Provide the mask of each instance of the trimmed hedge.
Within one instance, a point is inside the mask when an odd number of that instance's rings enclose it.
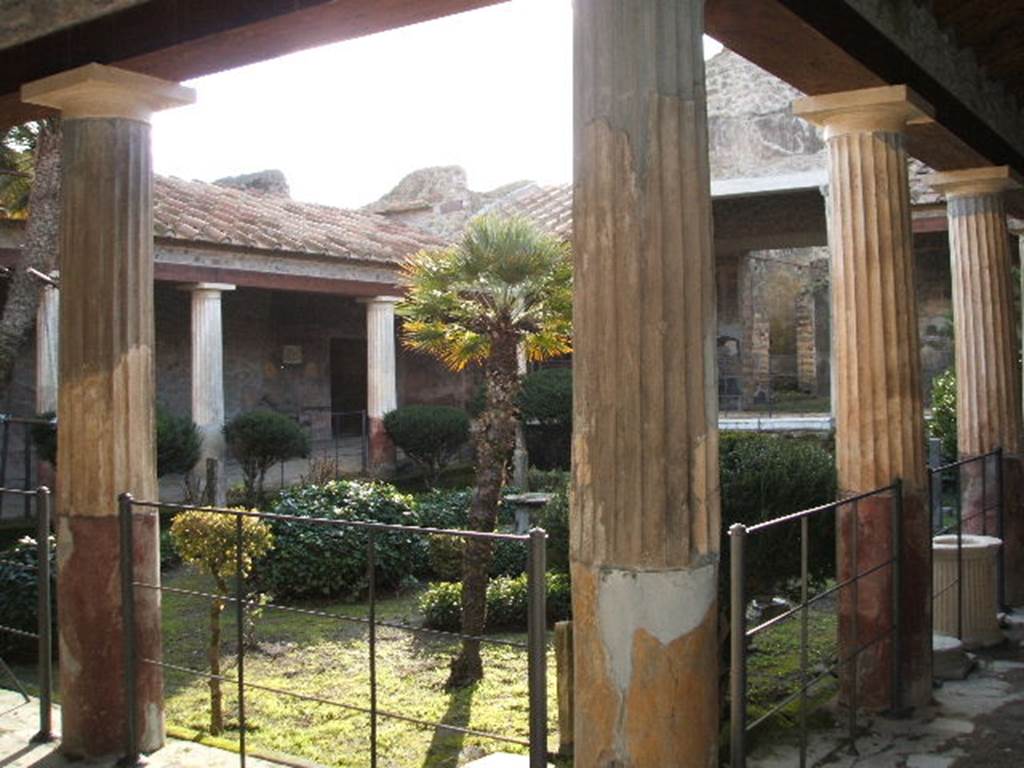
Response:
[[[367,552],[368,534],[365,529],[295,521],[275,520],[271,523],[276,547],[256,565],[255,577],[261,589],[279,598],[324,597],[360,598],[367,588]],[[283,491],[272,509],[274,513],[301,517],[416,525],[418,520],[413,508],[413,499],[384,483],[333,481],[320,486],[294,487]],[[377,533],[376,538],[376,586],[384,590],[397,588],[404,576],[427,571],[426,536],[409,533]]]
[[[199,460],[201,447],[201,440],[197,427],[189,417],[175,415],[158,406],[156,415],[157,467],[158,478],[168,474],[183,474],[192,469]],[[38,418],[53,422],[49,424],[32,424],[31,433],[34,444],[39,457],[56,467],[57,453],[58,429],[53,411],[38,415]]]
[[[393,410],[384,416],[384,427],[396,445],[420,467],[431,484],[435,484],[443,471],[469,439],[470,423],[468,414],[461,409],[447,406],[423,405],[410,405]]]
[[[183,474],[189,472],[200,459],[201,441],[198,429],[190,417],[171,414],[162,408],[157,408],[156,426],[157,442],[157,473],[158,477],[170,474]]]
[[[525,433],[531,464],[543,470],[568,469],[570,464],[572,431],[572,370],[568,368],[547,368],[535,371],[524,377],[519,400],[521,415],[526,426]]]
[[[720,439],[721,501],[722,532],[720,569],[723,585],[728,574],[729,528],[734,523],[753,524],[832,501],[836,496],[836,474],[833,456],[811,440],[779,435],[759,433],[723,432]],[[751,594],[773,594],[800,575],[800,525],[784,525],[747,537],[747,570]],[[815,515],[810,521],[809,566],[812,577],[824,578],[835,574],[835,520],[832,514]]]
[[[526,574],[513,577],[499,577],[491,580],[488,586],[486,600],[487,609],[486,627],[488,631],[525,629],[527,625],[528,605],[528,586]],[[440,582],[431,585],[420,597],[419,609],[424,614],[424,627],[445,631],[459,631],[461,619],[461,584],[456,582]],[[571,618],[571,600],[569,579],[565,574],[547,573],[546,578],[547,602],[547,621],[551,623]]]
[[[296,421],[282,414],[266,410],[255,410],[238,415],[223,428],[228,449],[242,466],[247,506],[256,505],[263,501],[263,484],[266,471],[275,464],[292,458],[305,457],[309,452],[309,437]]]
[[[419,525],[425,527],[457,529],[467,529],[468,515],[473,493],[471,489],[454,490],[436,490],[416,498],[415,508]],[[421,572],[414,573],[417,577],[447,581],[461,580],[464,539],[443,535],[431,535],[426,542],[428,549],[428,567]],[[493,577],[506,575],[514,576],[525,572],[527,560],[527,544],[515,541],[497,541],[492,548],[492,561],[489,575]],[[510,522],[510,514],[502,509],[499,513],[499,522]]]
[[[0,553],[0,625],[29,632],[37,632],[37,541],[30,537],[24,537],[11,547]],[[5,632],[0,632],[0,655],[10,658],[31,657],[35,652],[35,640],[20,638]],[[56,539],[50,536],[50,549],[51,594],[54,638],[56,636]]]

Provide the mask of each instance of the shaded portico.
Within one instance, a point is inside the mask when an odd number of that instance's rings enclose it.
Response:
[[[700,568],[715,568],[714,430],[706,413],[715,393],[706,348],[714,311],[706,187],[700,159],[707,146],[701,131],[702,72],[698,64],[704,5],[686,0],[628,5],[643,24],[619,30],[627,5],[609,0],[582,0],[578,4],[577,120],[582,141],[577,142],[577,255],[582,286],[610,284],[626,269],[628,300],[603,295],[576,308],[580,337],[574,514],[576,568],[585,571],[576,586],[581,627],[576,656],[584,649],[593,677],[578,677],[582,699],[597,701],[577,719],[577,743],[597,744],[594,766],[667,755],[661,764],[705,766],[714,760],[717,717],[708,707],[677,723],[675,706],[651,706],[671,686],[713,697],[707,666],[696,664],[706,632],[700,621],[712,589],[690,580]],[[918,125],[868,125],[836,140],[836,170],[868,178],[853,149],[869,149],[895,192],[902,185],[903,133],[911,149],[937,169],[972,167],[984,162],[1022,166],[1020,115],[992,92],[1000,84],[980,74],[966,94],[956,75],[977,66],[943,67],[957,53],[929,10],[917,4],[745,2],[708,2],[709,28],[814,95],[877,86],[905,77],[928,88],[937,121]],[[121,44],[104,24],[90,36],[87,22],[56,67],[65,67],[100,50],[111,62],[138,56],[137,65],[177,78],[215,69],[210,60],[237,62],[489,3],[435,0],[389,5],[375,17],[365,3],[325,3],[296,13],[224,3],[221,29],[208,18],[189,19],[167,36],[140,34],[130,53],[83,43]],[[910,325],[903,319],[906,279],[896,287],[865,294],[894,314],[876,320],[899,336],[891,345],[851,331],[851,350],[861,341],[876,358],[878,377],[848,370],[848,384],[894,389],[899,422],[894,438],[874,425],[848,424],[843,433],[852,437],[839,456],[847,486],[899,471],[913,494],[918,489],[912,440],[920,440],[920,409],[906,383],[915,377]],[[611,571],[642,579],[650,572],[693,585],[692,595],[667,607],[656,632],[626,632],[603,620],[600,601],[586,600]],[[631,404],[638,383],[652,406],[642,434],[611,450],[616,422],[608,415],[609,399]],[[874,214],[884,208],[889,225],[898,228],[909,220],[900,197],[860,189],[835,211],[842,222],[857,220],[844,205]],[[610,306],[630,328],[649,365],[640,369],[637,348],[615,347],[621,354],[606,357],[592,337]],[[892,261],[886,268],[907,272],[904,234],[848,230],[835,221],[833,227],[882,248]],[[110,316],[132,318],[143,300],[133,295],[112,295]],[[14,52],[30,63],[13,67],[16,84],[42,74],[32,69],[53,58]],[[642,625],[659,604],[643,593],[633,615]],[[685,297],[680,310],[658,301],[665,284]],[[850,318],[868,319],[855,290]],[[104,435],[103,446],[125,447],[125,435]],[[911,670],[912,700],[921,688],[920,669]],[[895,18],[869,19],[873,7],[886,9]],[[619,492],[630,487],[642,489],[642,503]],[[629,243],[628,259],[616,259],[616,243]],[[683,263],[690,267],[685,288],[675,277]],[[669,542],[661,552],[646,545],[661,535]],[[926,15],[925,23],[908,23],[901,12]],[[671,670],[640,687],[645,673]],[[160,58],[160,50],[176,44],[178,55]],[[99,369],[102,382],[114,379],[108,365]],[[232,34],[248,25],[255,27],[256,36]],[[664,370],[665,380],[646,375],[647,369]],[[913,39],[899,40],[899,30],[913,30]],[[865,250],[854,242],[847,251],[855,256]],[[123,406],[126,395],[114,392],[115,403]],[[681,345],[692,358],[680,364]],[[866,449],[892,452],[883,459]],[[1021,73],[1010,66],[1008,83]],[[629,654],[636,642],[639,664]],[[1005,26],[1020,32],[1011,16]],[[641,31],[663,33],[648,40]]]

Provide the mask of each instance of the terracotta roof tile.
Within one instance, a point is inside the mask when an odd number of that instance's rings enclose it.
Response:
[[[157,237],[174,240],[232,245],[262,250],[280,250],[346,259],[398,263],[417,250],[442,246],[443,242],[425,233],[390,221],[382,215],[299,202],[277,195],[245,191],[202,182],[157,176],[154,181],[154,230]]]
[[[546,232],[566,240],[572,237],[572,215],[573,199],[572,184],[554,186],[543,186],[533,185],[517,190],[483,211],[501,216],[520,216],[530,221]]]

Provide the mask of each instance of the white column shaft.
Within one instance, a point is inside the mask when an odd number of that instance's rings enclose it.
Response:
[[[366,303],[367,313],[367,407],[369,419],[379,419],[397,407],[396,362],[394,319],[394,307],[396,300],[387,298],[370,300]]]
[[[37,310],[36,329],[36,401],[35,406],[37,414],[56,412],[58,399],[58,355],[59,291],[56,287],[48,285],[41,289]]]

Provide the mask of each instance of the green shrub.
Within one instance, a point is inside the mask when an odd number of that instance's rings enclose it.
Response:
[[[187,417],[174,415],[158,407],[156,425],[157,455],[157,476],[161,477],[168,474],[182,474],[189,471],[200,460],[201,438],[195,424]],[[56,467],[57,455],[57,423],[53,412],[40,414],[38,418],[49,420],[51,424],[32,424],[31,432],[36,451],[40,458]]]
[[[546,550],[547,570],[563,574],[569,574],[569,505],[568,488],[564,485],[540,511],[536,521],[539,527],[543,528],[547,534],[547,545]]]
[[[499,577],[491,580],[488,586],[486,599],[487,607],[486,627],[488,631],[525,629],[527,625],[528,603],[528,584],[526,574],[513,577]],[[419,608],[424,616],[424,627],[446,631],[459,631],[461,619],[461,584],[454,582],[440,582],[431,585],[420,597]],[[547,603],[547,619],[549,623],[571,618],[570,584],[567,575],[549,573],[546,577]]]
[[[465,530],[468,526],[468,515],[473,493],[470,489],[453,490],[435,490],[416,499],[417,525],[425,527]],[[465,539],[442,535],[432,535],[426,541],[428,549],[428,570],[414,574],[423,578],[445,581],[461,580],[462,555]],[[527,546],[524,542],[501,540],[494,542],[492,549],[492,560],[489,575],[493,577],[505,575],[513,576],[525,572],[528,554]],[[503,508],[499,514],[506,524],[512,521]]]
[[[45,420],[50,423],[45,424],[35,423],[31,425],[30,430],[33,441],[38,457],[56,467],[57,449],[57,437],[56,414],[51,411],[37,415],[37,418]]]
[[[366,529],[309,522],[275,520],[272,524],[276,548],[258,564],[257,577],[261,588],[278,597],[316,597],[321,596],[360,597],[367,587],[367,552],[368,534]],[[388,484],[357,481],[334,481],[321,486],[302,486],[282,490],[273,513],[309,518],[364,521],[409,525],[417,525],[412,498],[399,492]],[[425,572],[428,568],[426,537],[412,533],[376,533],[376,586],[381,589],[396,589],[406,575]]]
[[[836,496],[836,477],[833,457],[813,441],[779,435],[734,432],[721,434],[720,445],[722,536],[722,558],[721,573],[728,574],[729,528],[734,523],[753,524],[832,501]],[[800,524],[788,524],[749,536],[747,540],[747,559],[748,587],[752,594],[774,594],[800,573]],[[833,513],[825,513],[810,518],[809,564],[812,577],[823,578],[835,574],[835,522]]]
[[[931,390],[932,417],[929,423],[929,431],[932,437],[938,438],[941,442],[943,456],[950,461],[955,461],[958,456],[957,431],[957,383],[954,369],[948,369],[933,379]]]
[[[265,410],[256,410],[238,415],[224,427],[224,431],[228,449],[242,467],[247,506],[262,502],[265,476],[268,469],[275,464],[293,458],[308,456],[310,438],[294,420],[282,414]]]
[[[544,470],[531,466],[528,473],[528,482],[530,490],[534,492],[557,492],[566,489],[570,481],[570,474],[567,470],[560,469]]]
[[[519,401],[531,464],[541,469],[568,469],[570,464],[572,428],[572,372],[570,368],[548,368],[535,371],[524,377]]]
[[[197,427],[189,417],[174,415],[161,408],[157,408],[156,432],[157,436],[157,473],[158,477],[170,474],[183,474],[189,472],[200,459],[201,440]]]
[[[464,410],[447,406],[411,405],[399,408],[386,414],[384,418],[384,426],[394,443],[421,468],[431,485],[435,484],[445,468],[469,439],[470,419]]]
[[[15,544],[0,553],[0,625],[33,633],[37,631],[37,541],[30,537],[24,537]],[[0,655],[9,659],[32,655],[35,649],[34,640],[18,637],[6,632],[0,632]],[[50,549],[51,594],[54,636],[56,632],[56,540],[50,536]]]

